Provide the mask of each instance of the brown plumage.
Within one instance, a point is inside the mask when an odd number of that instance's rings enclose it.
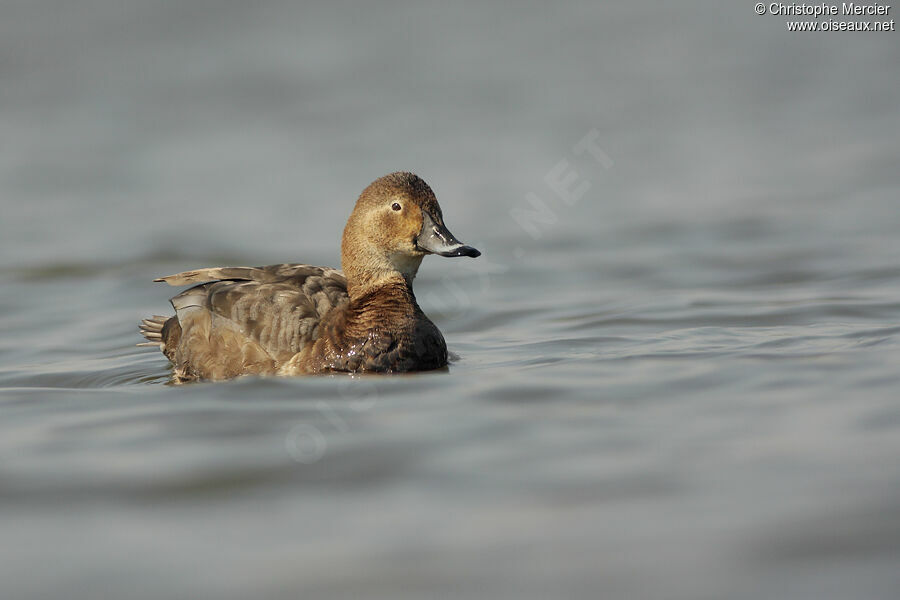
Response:
[[[159,347],[174,365],[174,381],[225,379],[245,374],[290,375],[329,372],[404,372],[436,369],[447,365],[447,348],[441,333],[417,305],[411,284],[425,254],[478,257],[480,252],[459,242],[444,226],[440,207],[429,185],[412,173],[397,172],[378,179],[363,191],[345,227],[342,242],[342,271],[300,264],[284,264],[261,267],[231,267],[199,269],[157,279],[176,286],[199,283],[171,299],[176,316],[144,318],[140,330],[149,342],[140,345]]]

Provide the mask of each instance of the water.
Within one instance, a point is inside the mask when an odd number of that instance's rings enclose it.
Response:
[[[423,598],[896,598],[900,584],[900,170],[900,47],[896,33],[787,33],[783,18],[752,15],[752,7],[709,2],[603,4],[399,3],[393,9],[292,3],[3,2],[0,23],[0,332],[0,587],[3,597]],[[442,330],[456,359],[447,373],[375,378],[244,379],[222,384],[167,386],[168,364],[159,353],[134,347],[140,317],[165,311],[173,290],[150,280],[193,267],[297,261],[336,266],[340,232],[356,196],[371,179],[396,169],[415,170],[434,186],[452,232],[485,252],[479,260],[426,259],[416,287],[421,304]],[[547,184],[572,169],[591,187],[572,203],[561,202]],[[543,214],[527,216],[535,196],[547,206]],[[586,135],[600,152],[577,150]]]

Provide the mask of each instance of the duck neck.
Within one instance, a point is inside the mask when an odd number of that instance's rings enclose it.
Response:
[[[390,289],[404,286],[412,297],[412,284],[422,260],[422,256],[393,255],[383,256],[373,252],[365,253],[349,253],[345,251],[342,257],[342,266],[347,281],[348,293],[351,298],[360,297],[375,289],[382,288]]]
[[[348,290],[350,298],[349,312],[355,319],[367,324],[378,323],[392,323],[399,324],[412,317],[420,311],[412,289],[412,283],[403,276],[397,272],[395,275],[378,280],[350,286],[348,280]]]

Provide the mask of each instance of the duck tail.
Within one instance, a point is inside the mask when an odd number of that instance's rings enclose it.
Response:
[[[136,346],[156,347],[171,361],[175,361],[175,353],[179,343],[181,334],[181,329],[180,324],[176,316],[167,317],[165,316],[156,315],[142,320],[139,329],[142,334],[148,341],[141,343]]]
[[[151,317],[143,319],[139,327],[140,333],[149,341],[141,343],[138,343],[137,346],[156,347],[163,351],[165,348],[165,343],[163,339],[163,329],[169,317],[155,315]]]

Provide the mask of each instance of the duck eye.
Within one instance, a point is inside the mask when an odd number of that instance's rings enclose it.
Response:
[[[401,206],[400,203],[396,202],[395,201],[392,205],[392,209],[395,211],[397,211],[401,210]]]

